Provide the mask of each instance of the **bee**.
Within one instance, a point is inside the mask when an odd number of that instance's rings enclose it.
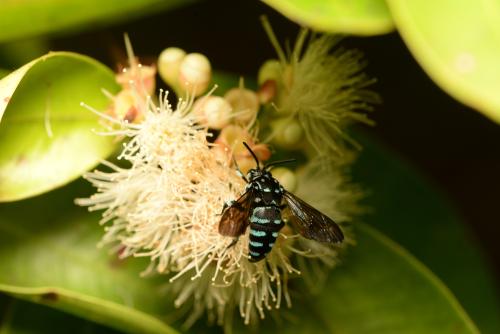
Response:
[[[294,160],[280,161],[268,164],[261,168],[258,159],[255,154],[247,144],[243,143],[256,162],[256,168],[250,169],[246,176],[237,168],[238,173],[247,183],[244,194],[236,200],[225,204],[222,213],[218,228],[219,233],[224,236],[229,236],[235,238],[229,247],[233,246],[238,240],[239,236],[244,234],[248,226],[250,226],[249,245],[249,261],[257,262],[265,258],[272,249],[280,230],[284,227],[285,223],[282,218],[282,210],[287,207],[291,210],[290,221],[296,230],[305,238],[328,243],[339,243],[343,241],[344,236],[339,226],[331,219],[283,188],[278,181],[272,175],[270,171],[273,166]]]

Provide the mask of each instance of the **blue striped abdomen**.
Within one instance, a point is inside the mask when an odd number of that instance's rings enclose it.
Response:
[[[281,218],[281,211],[279,207],[272,205],[268,206],[258,206],[254,208],[250,217],[249,255],[252,262],[256,262],[264,258],[271,250],[277,238],[279,231],[284,225]]]

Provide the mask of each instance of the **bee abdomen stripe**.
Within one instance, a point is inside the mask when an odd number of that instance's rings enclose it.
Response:
[[[254,257],[260,257],[261,255],[261,253],[252,251],[250,251],[250,255]]]
[[[279,234],[278,232],[273,232],[272,235],[274,238],[277,238]]]
[[[252,236],[259,237],[265,237],[267,233],[266,231],[260,230],[250,229],[250,233]],[[274,232],[273,235],[274,237]]]
[[[251,240],[250,243],[251,246],[256,247],[262,247],[265,245],[262,242],[254,241]]]
[[[253,223],[262,224],[266,224],[270,223],[270,220],[266,218],[261,218],[257,217],[254,215],[252,215],[250,219],[250,222]]]

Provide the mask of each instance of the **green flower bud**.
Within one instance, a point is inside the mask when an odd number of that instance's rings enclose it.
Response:
[[[265,62],[260,68],[258,74],[258,84],[261,85],[268,80],[274,80],[278,82],[279,82],[282,74],[282,66],[280,62],[276,59],[270,59]]]
[[[185,51],[179,48],[173,47],[169,47],[162,51],[158,59],[157,66],[158,64],[158,71],[160,76],[164,82],[173,87],[177,87],[179,75],[180,65],[186,55]]]
[[[296,149],[302,141],[303,139],[304,132],[302,127],[296,119],[279,119],[272,124],[273,132],[275,135],[273,139],[274,143],[284,148],[291,149]]]
[[[229,124],[232,108],[230,104],[223,98],[218,96],[206,96],[198,99],[193,106],[193,112],[196,118],[200,123],[205,125],[213,129],[221,129]]]
[[[179,75],[178,79],[180,88],[192,95],[198,96],[205,92],[211,80],[211,66],[207,57],[199,53],[191,53],[186,55],[180,64]]]
[[[233,88],[226,93],[224,97],[232,107],[236,121],[246,122],[251,121],[256,115],[260,107],[259,98],[255,92],[251,90],[244,88]]]

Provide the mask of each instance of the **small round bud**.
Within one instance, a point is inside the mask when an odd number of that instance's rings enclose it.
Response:
[[[261,85],[265,82],[269,80],[274,80],[278,82],[280,81],[280,78],[282,74],[282,69],[281,65],[279,61],[275,59],[270,59],[265,62],[260,68],[258,74],[258,84]]]
[[[234,88],[225,93],[224,97],[229,103],[232,106],[236,121],[247,122],[253,119],[256,115],[258,111],[260,106],[259,99],[258,95],[254,91],[244,88]]]
[[[195,116],[199,122],[206,125],[210,128],[215,129],[221,129],[226,126],[229,122],[231,117],[231,113],[232,109],[230,104],[223,98],[218,96],[206,96],[208,97],[203,97],[197,100],[193,106],[193,112]]]
[[[304,131],[302,127],[297,120],[293,119],[291,120],[280,120],[276,121],[273,125],[273,131],[275,131],[276,135],[274,138],[274,142],[278,145],[284,148],[296,148],[298,144],[303,140]]]
[[[179,85],[182,89],[195,96],[199,96],[207,89],[211,79],[211,66],[207,57],[199,53],[190,53],[184,57],[180,65],[179,76]]]
[[[272,170],[273,177],[275,177],[286,190],[292,192],[296,189],[297,185],[297,178],[294,172],[291,170],[287,168],[283,167],[277,167]]]
[[[179,48],[173,47],[169,47],[162,51],[158,59],[158,71],[163,81],[172,87],[176,87],[178,84],[180,65],[182,61],[186,55],[185,51]]]

